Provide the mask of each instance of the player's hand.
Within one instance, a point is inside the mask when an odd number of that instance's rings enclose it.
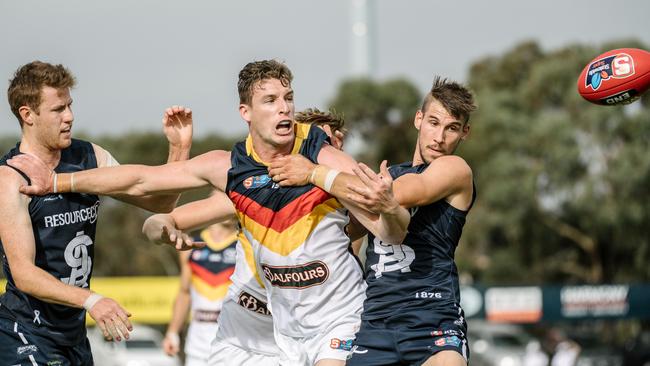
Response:
[[[399,208],[399,204],[394,197],[392,188],[393,180],[387,168],[387,161],[383,160],[380,166],[380,171],[379,175],[363,163],[358,163],[357,167],[353,168],[353,171],[359,178],[364,185],[360,186],[350,184],[346,185],[350,193],[346,194],[346,198],[367,211],[379,214],[385,213],[388,214],[392,213]]]
[[[156,244],[166,244],[170,245],[179,251],[183,251],[192,249],[205,247],[206,243],[201,241],[194,241],[191,236],[179,230],[174,227],[167,226],[163,226],[161,240]]]
[[[169,356],[174,356],[178,354],[180,350],[180,339],[178,333],[174,332],[170,332],[168,331],[165,335],[162,343],[163,351]]]
[[[101,330],[105,339],[108,341],[121,341],[123,336],[124,339],[129,339],[129,333],[134,329],[129,319],[131,314],[120,306],[116,301],[110,298],[104,297],[97,302],[93,307],[88,310],[88,314],[94,319]]]
[[[20,192],[27,195],[36,195],[40,196],[52,193],[55,172],[47,166],[42,160],[35,156],[30,154],[21,154],[7,160],[7,164],[19,170],[29,177],[31,184],[28,186],[24,185],[19,188]]]
[[[193,123],[192,112],[190,108],[175,105],[166,109],[164,112],[162,120],[163,131],[168,140],[169,144],[176,148],[189,149],[192,143]]]
[[[191,237],[175,227],[175,223],[169,214],[155,214],[146,219],[143,225],[142,232],[147,236],[148,240],[156,244],[163,244],[172,246],[179,250],[186,250],[204,247],[206,243],[200,242],[194,242]]]
[[[313,163],[306,158],[300,155],[292,154],[273,159],[269,167],[269,174],[274,181],[279,183],[280,186],[301,186],[309,184],[309,179],[313,171],[317,165]]]

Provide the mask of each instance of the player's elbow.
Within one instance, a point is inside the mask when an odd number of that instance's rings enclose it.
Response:
[[[35,286],[34,282],[29,274],[27,270],[13,271],[12,269],[12,277],[15,285],[18,290],[24,293],[32,295],[34,294]]]

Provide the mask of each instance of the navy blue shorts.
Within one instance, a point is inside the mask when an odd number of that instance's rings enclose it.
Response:
[[[418,311],[398,315],[387,319],[369,320],[362,321],[360,329],[356,336],[350,357],[345,366],[420,365],[433,355],[444,350],[451,350],[457,352],[467,360],[469,359],[469,350],[466,336],[467,326],[462,314],[455,316],[442,316],[423,311]]]
[[[51,339],[39,335],[31,328],[25,327],[8,318],[0,317],[0,365],[16,365],[29,366],[35,365],[62,366],[93,366],[93,360],[90,345],[87,337],[80,344],[73,346],[64,346],[58,345]]]

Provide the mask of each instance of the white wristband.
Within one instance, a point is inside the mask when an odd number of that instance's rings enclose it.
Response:
[[[58,174],[55,173],[53,179],[53,193],[57,193],[57,182]]]
[[[70,192],[75,192],[74,183],[74,173],[71,173],[70,176]]]
[[[90,311],[93,306],[99,301],[103,298],[103,296],[97,293],[91,293],[88,297],[84,302],[82,307],[88,311]]]
[[[329,170],[325,178],[324,185],[323,189],[327,192],[329,193],[331,190],[334,181],[340,172],[337,170],[332,169],[330,170]]]

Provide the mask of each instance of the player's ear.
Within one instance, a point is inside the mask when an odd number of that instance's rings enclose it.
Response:
[[[463,136],[460,138],[463,140],[465,140],[468,136],[470,132],[471,128],[469,127],[471,127],[469,122],[466,122],[462,128],[462,132]]]
[[[414,120],[414,125],[417,130],[420,130],[421,124],[424,116],[421,110],[418,109],[415,115]]]
[[[250,118],[250,106],[249,106],[246,104],[243,103],[239,105],[239,110],[241,118],[245,120],[249,125],[251,121]]]
[[[33,120],[34,116],[36,113],[28,106],[21,106],[18,111],[24,124],[31,125],[33,125],[34,121]]]

